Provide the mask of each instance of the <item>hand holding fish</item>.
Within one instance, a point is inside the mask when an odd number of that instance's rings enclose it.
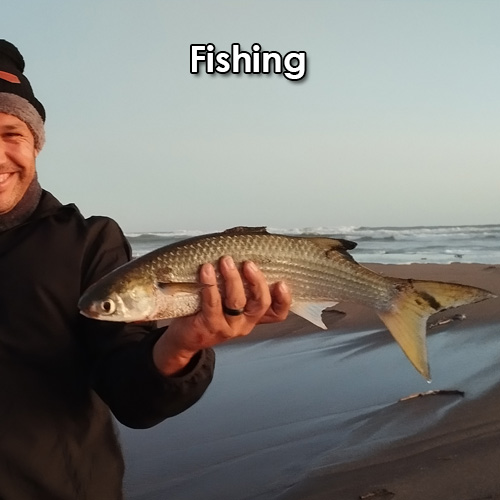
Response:
[[[201,292],[201,309],[197,314],[173,320],[167,332],[157,341],[153,353],[153,359],[158,369],[166,375],[171,375],[181,370],[187,365],[197,351],[217,345],[235,337],[248,335],[257,324],[283,321],[287,317],[291,302],[290,292],[282,281],[270,288],[264,275],[253,262],[244,262],[241,275],[231,257],[225,256],[219,261],[219,269],[224,281],[224,292],[222,296],[218,289],[215,268],[210,264],[204,264],[200,270],[200,282],[205,286]]]

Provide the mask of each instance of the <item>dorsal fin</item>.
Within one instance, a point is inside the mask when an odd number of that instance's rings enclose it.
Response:
[[[311,237],[310,240],[318,246],[326,250],[346,251],[354,249],[357,245],[357,243],[348,240],[342,239],[336,239],[324,237]]]
[[[357,245],[357,243],[348,240],[342,239],[336,239],[324,237],[311,237],[313,238],[308,238],[310,241],[322,249],[323,249],[327,257],[329,256],[330,252],[336,252],[341,254],[350,260],[354,261],[353,257],[347,251],[354,249]]]
[[[241,226],[237,226],[235,227],[224,230],[223,233],[224,234],[269,234],[266,228],[266,226],[255,227]]]

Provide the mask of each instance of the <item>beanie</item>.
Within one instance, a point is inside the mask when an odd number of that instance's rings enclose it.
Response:
[[[34,136],[36,149],[40,151],[44,144],[45,140],[44,121],[45,123],[45,111],[43,106],[35,97],[30,84],[28,80],[23,73],[25,65],[23,57],[17,48],[12,44],[6,40],[0,39],[0,112],[15,116],[27,124]]]

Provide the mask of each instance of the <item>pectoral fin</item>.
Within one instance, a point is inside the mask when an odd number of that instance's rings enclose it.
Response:
[[[193,282],[157,282],[157,286],[164,294],[169,295],[182,294],[180,293],[189,294],[198,294],[201,290],[207,286],[199,283]]]
[[[328,307],[333,307],[339,302],[327,301],[329,302],[319,302],[293,301],[290,310],[294,313],[319,327],[326,330],[327,327],[322,320],[322,311]]]

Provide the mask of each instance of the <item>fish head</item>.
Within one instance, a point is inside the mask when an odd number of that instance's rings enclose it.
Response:
[[[152,284],[147,281],[138,281],[124,280],[107,283],[106,280],[101,280],[88,288],[81,297],[78,304],[81,314],[87,317],[99,320],[121,322],[133,322],[146,321],[150,320],[153,315],[156,308],[156,297],[152,289]]]

